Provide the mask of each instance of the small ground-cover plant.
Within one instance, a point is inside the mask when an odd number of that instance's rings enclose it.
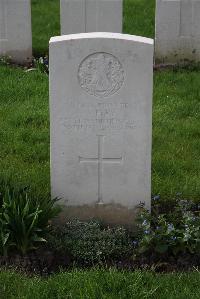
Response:
[[[78,220],[74,220],[71,222],[67,222],[63,227],[55,228],[53,234],[50,235],[49,244],[55,249],[59,251],[64,253],[69,254],[73,257],[75,261],[80,262],[86,264],[91,264],[107,260],[124,258],[131,255],[132,250],[131,239],[128,234],[125,228],[119,227],[112,228],[103,226],[97,221],[82,222]]]
[[[4,66],[7,65],[11,64],[11,61],[9,56],[0,56],[0,65]]]
[[[200,255],[200,225],[199,208],[198,204],[191,201],[182,200],[175,198],[171,202],[157,199],[153,201],[151,214],[143,208],[138,220],[138,230],[131,232],[122,227],[112,228],[104,226],[97,221],[83,222],[76,220],[67,223],[63,226],[55,227],[49,235],[48,246],[54,250],[61,253],[65,256],[70,256],[77,263],[83,265],[89,265],[104,262],[112,261],[118,264],[121,260],[124,265],[128,263],[134,267],[135,257],[138,265],[142,265],[144,256],[148,264],[153,264],[159,261],[166,261],[166,257],[171,257],[173,262],[178,255],[182,256],[186,255],[191,257]]]
[[[3,190],[0,195],[0,255],[6,255],[13,249],[17,249],[18,252],[25,254],[29,251],[36,248],[38,242],[45,242],[45,234],[50,220],[56,216],[59,212],[59,208],[55,206],[55,201],[48,198],[39,199],[31,196],[27,189],[23,189],[17,191],[11,188],[4,186]]]
[[[37,58],[34,59],[33,64],[35,68],[36,69],[42,73],[44,73],[48,74],[49,72],[49,64],[48,57],[41,57],[37,59]]]
[[[143,211],[140,216],[139,233],[138,245],[137,250],[138,253],[147,253],[147,252],[159,254],[161,255],[166,254],[176,256],[179,254],[200,254],[200,215],[199,204],[195,203],[191,201],[183,200],[176,200],[176,204],[174,204],[173,211],[167,213],[163,213],[159,214],[159,201],[156,205],[155,204],[151,215],[148,211]]]

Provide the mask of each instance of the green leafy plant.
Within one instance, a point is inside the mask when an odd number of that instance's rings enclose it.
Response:
[[[0,65],[1,65],[5,66],[3,65],[9,65],[11,62],[11,58],[8,56],[0,56]]]
[[[150,252],[154,252],[158,254],[169,254],[176,255],[180,253],[188,253],[192,254],[200,252],[200,220],[199,211],[195,210],[194,207],[195,205],[188,201],[180,201],[174,209],[174,212],[169,215],[166,214],[152,215],[147,211],[143,211],[140,217],[140,225],[139,223],[140,234],[137,251],[139,253]]]
[[[34,59],[34,67],[42,73],[46,73],[47,74],[49,73],[48,58],[46,57],[42,58],[44,57],[40,57],[39,59]]]
[[[0,209],[0,241],[1,253],[5,255],[7,254],[8,250],[12,247],[16,248],[20,253],[25,254],[29,251],[37,247],[38,242],[45,242],[44,236],[48,227],[49,221],[59,213],[59,208],[55,207],[55,200],[47,199],[43,199],[43,201],[33,198],[26,190],[22,190],[17,192],[15,190],[7,188],[3,194],[1,194],[0,199],[1,204]]]
[[[7,256],[8,250],[12,245],[10,238],[10,232],[8,228],[8,224],[5,218],[3,213],[0,213],[0,255]]]

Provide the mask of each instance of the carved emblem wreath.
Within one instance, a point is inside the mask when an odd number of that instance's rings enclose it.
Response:
[[[114,56],[110,54],[106,53],[94,53],[85,58],[82,62],[79,67],[78,74],[78,78],[80,86],[89,94],[95,96],[103,98],[108,97],[112,95],[118,91],[122,87],[124,80],[124,71],[122,66],[118,59]]]

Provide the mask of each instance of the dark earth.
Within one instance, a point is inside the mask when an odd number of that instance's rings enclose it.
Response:
[[[156,255],[144,255],[139,258],[131,257],[113,261],[109,260],[102,263],[91,265],[86,264],[82,263],[77,263],[73,258],[68,255],[59,252],[55,252],[51,251],[46,248],[41,248],[36,251],[24,256],[18,254],[6,257],[0,257],[0,269],[13,269],[20,272],[25,273],[28,275],[39,275],[44,277],[51,275],[60,271],[61,270],[70,270],[74,268],[90,269],[90,268],[95,266],[107,268],[113,267],[119,270],[133,271],[138,269],[145,270],[152,270],[156,272],[175,272],[190,271],[200,267],[200,254],[196,255],[189,254],[179,255],[179,257],[168,256],[166,255],[159,259]]]

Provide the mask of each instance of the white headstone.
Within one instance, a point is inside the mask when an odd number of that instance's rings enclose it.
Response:
[[[155,58],[158,63],[172,63],[188,61],[200,61],[200,0],[157,0],[156,19],[156,37]]]
[[[112,33],[86,33],[57,37],[53,37],[50,41],[50,91],[51,131],[51,174],[52,196],[62,198],[62,203],[67,206],[67,211],[70,216],[85,218],[98,216],[109,222],[132,223],[136,207],[141,202],[145,202],[148,209],[150,207],[151,193],[151,166],[152,102],[153,50],[153,40],[141,37]]]
[[[123,0],[60,0],[61,26],[61,34],[69,34],[89,32],[122,32],[122,24]]]
[[[31,7],[30,0],[0,0],[0,56],[10,56],[11,60],[15,62],[24,64],[30,62],[32,59],[32,43],[31,20]]]

